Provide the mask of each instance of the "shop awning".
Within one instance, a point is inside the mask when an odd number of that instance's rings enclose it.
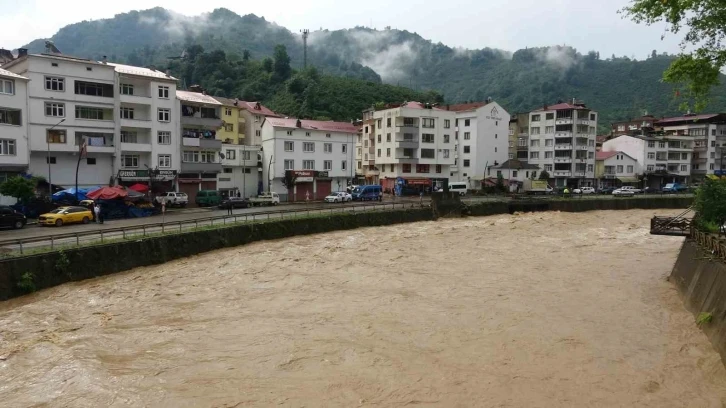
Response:
[[[721,179],[717,176],[713,174],[708,174],[707,177],[708,178],[712,180],[718,180]]]
[[[637,177],[618,177],[618,181],[619,180],[623,183],[638,183],[639,181]]]

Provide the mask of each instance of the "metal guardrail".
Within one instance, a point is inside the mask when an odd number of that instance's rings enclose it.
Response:
[[[700,246],[711,253],[715,257],[719,258],[724,261],[726,261],[726,243],[717,235],[700,231],[694,227],[691,228],[691,236],[696,242]]]
[[[358,212],[393,209],[419,208],[430,205],[429,201],[421,202],[366,204],[339,206],[332,205],[300,209],[237,214],[207,217],[188,220],[154,223],[108,229],[60,234],[56,234],[20,239],[0,240],[0,247],[17,246],[21,256],[29,244],[48,243],[40,247],[49,246],[52,251],[57,245],[69,245],[60,241],[75,239],[75,245],[80,246],[83,238],[99,238],[103,244],[105,237],[113,236],[124,239],[135,236],[145,237],[152,230],[161,228],[161,234],[174,232],[182,233],[186,224],[187,229],[197,230],[201,224],[211,226],[262,221],[273,218],[285,219],[285,217],[316,214]]]

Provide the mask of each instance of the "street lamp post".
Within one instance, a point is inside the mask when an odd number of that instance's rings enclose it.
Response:
[[[49,194],[51,197],[53,193],[52,190],[51,166],[50,155],[50,136],[48,133],[56,127],[65,121],[65,117],[59,121],[59,122],[48,129],[46,133],[47,149],[47,154],[48,174]]]

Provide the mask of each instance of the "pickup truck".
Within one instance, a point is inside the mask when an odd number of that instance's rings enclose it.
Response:
[[[161,204],[165,202],[167,206],[176,206],[185,207],[188,203],[189,199],[187,193],[173,192],[168,192],[163,194],[156,197],[155,199],[157,203]]]
[[[254,206],[273,205],[277,205],[280,203],[280,199],[278,193],[272,192],[273,193],[262,194],[256,197],[248,198],[250,205]]]

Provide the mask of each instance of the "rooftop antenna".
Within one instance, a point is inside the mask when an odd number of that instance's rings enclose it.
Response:
[[[305,69],[307,65],[307,42],[309,34],[309,29],[305,29],[301,30],[304,47],[304,61],[303,68]]]

